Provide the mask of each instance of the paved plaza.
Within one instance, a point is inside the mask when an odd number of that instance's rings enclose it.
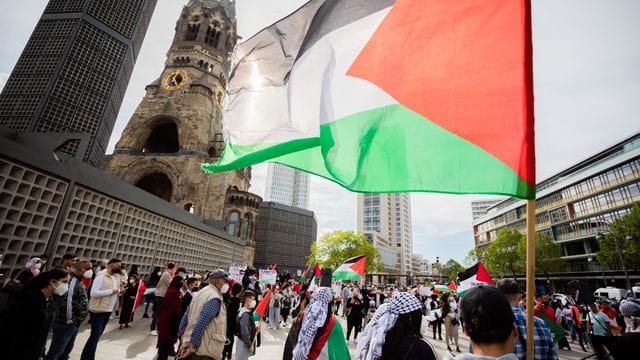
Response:
[[[156,354],[156,337],[149,334],[150,319],[142,318],[142,306],[136,313],[134,322],[130,324],[130,328],[118,329],[118,320],[116,319],[110,321],[98,344],[96,360],[131,359],[154,359]],[[262,342],[253,360],[274,360],[281,359],[284,343],[290,328],[267,329],[267,324],[263,322],[262,331]],[[90,325],[85,323],[81,327],[74,349],[71,354],[71,359],[79,359],[83,347],[90,333]],[[590,354],[574,350],[580,348],[577,343],[571,347],[574,351],[559,350],[560,359],[574,360],[583,359]],[[439,356],[443,358],[446,351],[446,342],[428,338],[434,346]],[[464,351],[469,348],[469,340],[460,332],[459,341],[460,349]],[[349,345],[352,355],[355,351],[355,345],[352,340]],[[342,324],[346,333],[346,319],[338,317]]]

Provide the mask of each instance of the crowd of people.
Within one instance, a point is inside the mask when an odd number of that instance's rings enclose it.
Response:
[[[223,269],[197,274],[170,262],[143,277],[134,265],[127,271],[120,259],[99,262],[80,259],[73,254],[66,254],[58,267],[44,271],[47,259],[41,256],[30,259],[23,270],[3,286],[0,298],[0,339],[4,357],[14,359],[69,359],[80,326],[88,319],[91,327],[89,336],[82,348],[81,359],[94,359],[107,323],[117,317],[120,330],[125,331],[133,320],[137,304],[144,305],[143,317],[150,318],[150,336],[156,336],[157,358],[163,360],[176,357],[182,359],[247,359],[257,351],[261,341],[261,324],[265,322],[268,329],[289,328],[282,356],[284,360],[312,360],[327,356],[332,359],[350,359],[349,343],[355,345],[355,359],[439,359],[430,341],[442,341],[443,327],[448,359],[526,359],[526,310],[523,305],[523,292],[515,280],[502,279],[494,286],[478,286],[468,290],[461,298],[449,292],[426,294],[417,287],[388,286],[379,287],[365,283],[347,283],[338,289],[297,281],[287,272],[280,273],[275,284],[261,284],[254,269],[248,268],[241,279],[233,280]],[[578,341],[584,351],[590,346],[599,359],[628,359],[634,357],[640,337],[640,304],[630,300],[622,302],[615,308],[604,302],[581,307],[570,297],[557,300],[541,294],[534,307],[534,351],[536,359],[558,359],[557,347],[571,349],[569,342]],[[470,349],[461,350],[458,341],[460,331],[470,338]],[[342,327],[340,317],[346,319],[346,332]],[[46,349],[48,335],[52,340]]]

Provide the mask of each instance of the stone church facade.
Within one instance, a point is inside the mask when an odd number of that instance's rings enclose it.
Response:
[[[223,229],[247,242],[244,258],[246,264],[253,264],[253,238],[261,197],[248,192],[252,171],[248,168],[214,174],[205,174],[200,168],[201,163],[217,162],[224,146],[221,117],[221,107],[230,65],[229,56],[237,40],[234,2],[230,0],[191,0],[184,8],[177,22],[175,36],[168,52],[165,67],[158,79],[146,87],[146,94],[130,119],[117,143],[113,154],[106,157],[103,169],[108,172],[209,222],[229,221]]]

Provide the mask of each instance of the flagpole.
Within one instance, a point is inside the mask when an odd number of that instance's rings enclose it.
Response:
[[[535,285],[535,199],[527,200],[527,230],[526,245],[527,249],[526,254],[526,328],[527,335],[526,338],[526,350],[527,360],[534,360],[534,307]]]

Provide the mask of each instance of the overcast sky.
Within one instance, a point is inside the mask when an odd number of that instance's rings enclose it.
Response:
[[[640,33],[640,0],[533,0],[537,176],[540,181],[640,131],[640,42],[637,38]],[[413,250],[433,260],[437,255],[444,261],[453,258],[461,261],[473,246],[470,201],[484,197],[429,194],[412,194]],[[168,48],[172,40],[175,23],[186,0],[159,0],[117,120],[108,149],[110,153],[122,130],[144,94],[144,87],[160,75]],[[0,14],[0,85],[4,84],[46,4],[45,0],[12,1]],[[311,178],[310,208],[317,214],[319,236],[335,229],[356,230],[356,195],[318,177]],[[245,39],[300,6],[304,0],[237,0],[238,33]],[[251,192],[264,195],[266,165],[254,166]]]

